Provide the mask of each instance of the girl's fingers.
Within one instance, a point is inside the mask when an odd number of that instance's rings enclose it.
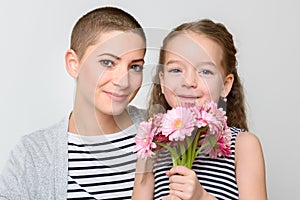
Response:
[[[186,184],[190,183],[191,184],[192,182],[197,180],[198,181],[197,177],[194,171],[183,166],[174,166],[176,167],[172,167],[166,174],[170,177],[169,178],[170,183],[177,183]]]
[[[174,183],[183,184],[181,185],[188,183],[190,179],[188,176],[177,175],[173,175],[169,177],[169,181],[170,183]]]
[[[183,166],[175,166],[171,168],[169,172],[168,170],[169,177],[170,176],[177,174],[184,176],[193,175],[194,173],[194,171]]]
[[[170,195],[163,197],[162,200],[182,200],[178,197],[173,195]]]
[[[192,195],[186,194],[184,192],[176,190],[170,190],[169,196],[173,197],[173,196],[177,198],[176,200],[179,199],[190,199],[188,198]]]
[[[169,185],[169,189],[172,190],[184,191],[185,189],[184,185],[182,184],[174,183],[170,183]]]
[[[169,178],[170,176],[170,170],[168,170],[167,172],[166,170],[166,174]]]

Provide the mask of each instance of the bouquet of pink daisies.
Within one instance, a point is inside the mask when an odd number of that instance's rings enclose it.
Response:
[[[136,145],[135,150],[136,154],[143,159],[155,156],[155,151],[161,148],[166,148],[170,153],[172,158],[173,166],[182,165],[191,168],[194,160],[201,151],[213,158],[231,155],[230,147],[231,141],[231,132],[226,123],[227,118],[222,108],[217,108],[217,104],[214,102],[208,102],[202,106],[191,104],[187,104],[183,106],[179,106],[170,110],[163,114],[161,113],[155,115],[149,120],[141,123],[135,138]]]

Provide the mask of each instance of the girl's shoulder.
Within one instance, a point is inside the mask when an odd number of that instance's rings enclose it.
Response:
[[[231,140],[235,145],[236,139],[240,132],[241,134],[242,132],[246,131],[240,128],[236,127],[232,126],[234,127],[229,127],[231,132]]]
[[[246,160],[243,158],[248,158],[249,161],[252,157],[255,160],[258,156],[262,157],[262,146],[260,141],[258,137],[253,133],[246,131],[241,131],[236,134],[235,148],[236,156],[235,154],[236,160],[236,161],[241,160]]]
[[[245,131],[243,132],[239,132],[237,136],[236,137],[236,145],[238,145],[242,147],[243,149],[247,147],[250,148],[257,148],[261,146],[259,138],[254,134],[250,132]]]
[[[242,143],[247,142],[259,142],[259,140],[257,136],[253,133],[247,131],[243,129],[235,127],[230,127],[231,133],[232,133],[232,137],[236,138],[237,141]]]
[[[260,149],[261,147],[261,145],[258,137],[253,133],[247,131],[243,129],[235,127],[230,127],[231,133],[231,138],[232,144],[234,147],[236,151],[240,152],[244,152],[245,149]],[[237,153],[239,154],[241,153]]]

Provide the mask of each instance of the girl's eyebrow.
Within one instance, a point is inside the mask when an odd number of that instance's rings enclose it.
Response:
[[[211,61],[203,61],[199,62],[199,65],[209,65],[216,66],[215,63],[214,63]]]
[[[216,67],[215,63],[214,63],[211,61],[202,61],[200,62],[199,62],[197,66],[203,66],[203,65]],[[183,62],[179,60],[170,60],[165,64],[167,65],[174,64],[178,64],[183,65]]]
[[[202,61],[201,63],[200,61],[198,65],[201,65],[199,66],[204,65],[208,65],[216,67],[215,63],[214,63],[210,61]]]

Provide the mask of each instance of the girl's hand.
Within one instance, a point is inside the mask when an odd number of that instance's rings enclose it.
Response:
[[[163,197],[162,200],[181,200],[179,197],[171,195],[170,195]]]
[[[169,178],[170,186],[169,184],[170,191],[170,195],[164,198],[164,200],[175,200],[179,199],[184,200],[196,200],[207,199],[204,197],[208,194],[201,185],[194,171],[183,166],[176,166],[171,168],[172,169],[166,172],[166,173]]]

